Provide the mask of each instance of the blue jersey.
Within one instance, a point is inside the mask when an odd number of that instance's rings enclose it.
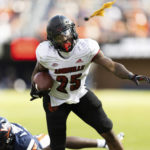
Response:
[[[14,150],[38,150],[42,149],[42,145],[41,147],[40,143],[36,137],[34,136],[28,131],[23,127],[20,125],[15,123],[11,123],[12,127],[12,131],[11,131],[12,133],[15,137],[15,141],[13,147]]]

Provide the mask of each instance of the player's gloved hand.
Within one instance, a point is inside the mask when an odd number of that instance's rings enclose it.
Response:
[[[31,97],[30,101],[34,100],[38,98],[40,98],[46,95],[51,91],[49,90],[45,91],[41,91],[37,90],[37,87],[36,89],[35,84],[32,84],[31,90],[30,93]]]
[[[150,84],[150,78],[146,76],[142,75],[136,75],[136,74],[130,77],[130,79],[138,86],[140,81],[144,81]]]

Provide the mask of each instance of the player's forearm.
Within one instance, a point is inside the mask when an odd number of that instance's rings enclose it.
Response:
[[[135,75],[133,73],[128,70],[125,66],[121,64],[116,62],[115,65],[113,73],[120,78],[125,79],[130,79]]]
[[[32,73],[31,80],[31,84],[33,82],[33,78],[36,73],[39,72],[38,66],[37,63]]]
[[[40,64],[37,62],[35,67],[32,73],[31,80],[32,83],[33,79],[33,78],[36,73],[44,71],[48,71],[48,69],[44,67]]]

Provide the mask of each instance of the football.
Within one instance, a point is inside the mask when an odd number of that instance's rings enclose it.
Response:
[[[49,73],[47,72],[39,72],[35,74],[33,80],[33,81],[35,84],[36,89],[40,91],[45,91],[51,89],[53,84],[53,80]]]

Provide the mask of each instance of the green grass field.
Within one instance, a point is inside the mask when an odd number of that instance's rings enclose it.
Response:
[[[126,150],[150,150],[150,116],[149,118],[150,112],[150,91],[144,91],[138,90],[140,91],[128,90],[102,90],[98,91],[94,91],[101,100],[104,108],[108,115],[112,120],[114,124],[114,130],[117,134],[122,130],[125,134],[125,139],[123,140],[123,144]],[[30,97],[29,94],[29,90],[23,93],[19,93],[12,90],[0,90],[0,116],[6,117],[9,121],[18,123],[22,125],[28,129],[31,133],[36,134],[43,133],[47,133],[47,130],[44,109],[43,111],[42,101],[39,99],[31,102],[29,101]],[[67,131],[67,135],[81,136],[89,138],[100,138],[96,131],[87,125],[72,113],[71,113],[68,119],[67,126],[68,130]],[[89,149],[84,149],[87,150]]]

